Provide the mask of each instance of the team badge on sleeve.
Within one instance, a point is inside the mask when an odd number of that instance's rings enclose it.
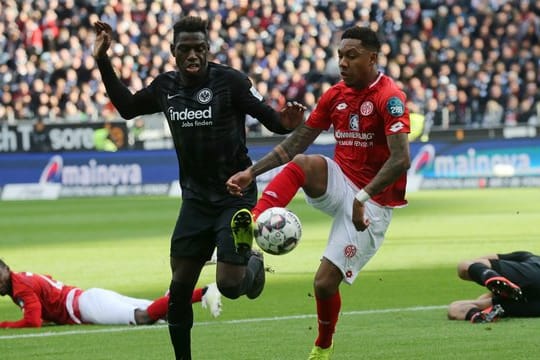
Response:
[[[398,117],[402,116],[405,112],[405,107],[402,101],[397,97],[391,97],[388,101],[386,106],[389,114],[394,117]]]

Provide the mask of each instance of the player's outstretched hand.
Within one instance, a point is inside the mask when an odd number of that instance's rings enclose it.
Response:
[[[229,178],[226,183],[226,187],[230,194],[237,196],[241,196],[243,195],[242,191],[253,181],[253,176],[249,168],[248,169],[238,172]]]
[[[306,109],[304,105],[294,101],[292,102],[287,102],[286,106],[281,110],[280,115],[281,122],[282,126],[289,130],[294,129],[304,122],[304,113]]]
[[[364,231],[369,225],[370,224],[369,219],[365,218],[364,213],[364,206],[361,202],[354,198],[353,205],[352,221],[357,231]]]
[[[104,22],[100,21],[96,21],[94,25],[96,36],[93,52],[93,56],[96,58],[105,57],[107,52],[111,44],[112,40],[112,29],[110,25]]]

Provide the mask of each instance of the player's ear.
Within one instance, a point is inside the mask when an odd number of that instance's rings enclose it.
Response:
[[[370,53],[370,63],[374,65],[377,64],[378,58],[378,54],[377,52],[374,52]]]

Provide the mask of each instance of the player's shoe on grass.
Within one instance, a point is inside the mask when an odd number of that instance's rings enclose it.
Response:
[[[504,314],[504,310],[501,305],[497,304],[498,305],[491,306],[475,314],[471,318],[471,323],[488,323],[496,321],[501,318]]]
[[[251,250],[253,241],[253,218],[251,212],[247,209],[239,209],[233,216],[231,222],[231,227],[234,240],[236,248],[239,253],[245,252]]]
[[[324,360],[331,359],[331,355],[333,354],[334,350],[334,345],[332,342],[332,345],[328,348],[322,348],[318,346],[314,346],[311,351],[309,355],[308,360]]]
[[[264,266],[264,261],[262,252],[257,251],[253,250],[250,258],[246,267],[252,271],[253,271],[254,277],[253,282],[251,288],[247,290],[246,296],[250,299],[254,299],[258,297],[262,292],[264,288],[265,282],[265,274],[266,270]]]
[[[217,317],[220,315],[221,311],[222,304],[221,299],[221,294],[218,289],[216,283],[211,284],[207,285],[206,290],[201,300],[201,304],[203,308],[209,310],[213,317]]]
[[[524,300],[522,291],[520,287],[512,282],[506,278],[502,276],[497,276],[486,280],[485,285],[493,294],[516,301],[520,301]]]

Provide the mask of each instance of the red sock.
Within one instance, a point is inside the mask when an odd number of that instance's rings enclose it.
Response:
[[[155,300],[150,304],[146,310],[150,318],[156,321],[160,319],[164,319],[166,317],[168,309],[168,302],[169,298],[168,294]],[[192,294],[192,298],[191,302],[193,303],[201,301],[204,294],[204,288],[195,288]]]
[[[286,207],[295,195],[300,187],[304,186],[305,180],[305,174],[300,166],[293,162],[289,162],[275,177],[266,187],[256,205],[252,210],[252,213],[255,219],[265,210],[272,207]]]
[[[341,306],[341,300],[339,291],[331,297],[323,300],[316,298],[318,323],[318,336],[314,344],[322,348],[327,348],[331,346],[333,336],[338,319],[339,313]]]
[[[146,310],[150,318],[156,321],[160,319],[164,319],[166,317],[168,309],[168,304],[169,296],[167,295],[154,300],[154,302],[150,304]]]
[[[204,294],[203,292],[203,288],[195,288],[192,295],[192,303],[200,302],[201,301]]]

